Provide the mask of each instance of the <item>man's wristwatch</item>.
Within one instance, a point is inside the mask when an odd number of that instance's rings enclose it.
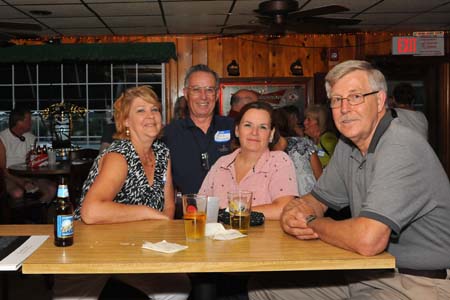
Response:
[[[314,215],[308,215],[306,218],[306,225],[308,225],[308,224],[316,219],[316,216]]]

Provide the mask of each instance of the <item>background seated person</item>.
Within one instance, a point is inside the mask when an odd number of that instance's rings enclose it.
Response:
[[[331,130],[329,114],[329,109],[321,105],[311,105],[306,108],[305,112],[304,129],[304,133],[313,140],[314,144],[318,147],[318,152],[317,152],[323,168],[327,166],[333,154],[336,145],[338,141],[336,134]]]
[[[316,181],[322,173],[322,166],[316,151],[316,147],[310,139],[306,137],[301,137],[297,136],[294,125],[289,119],[285,110],[281,108],[274,111],[274,123],[283,138],[284,138],[285,142],[284,148],[279,150],[284,150],[289,156],[293,162],[296,170],[297,183],[299,194],[302,195],[309,193],[312,189]]]
[[[253,192],[252,210],[262,212],[267,219],[278,220],[284,205],[298,195],[297,184],[294,166],[288,155],[281,151],[270,151],[269,146],[276,142],[277,133],[273,123],[273,109],[268,103],[258,101],[245,105],[240,112],[235,121],[235,136],[239,148],[232,153],[222,157],[217,161],[208,173],[199,191],[200,194],[220,197],[220,208],[228,207],[227,192],[238,190],[247,190]]]
[[[97,157],[84,184],[79,207],[75,210],[75,219],[81,218],[86,224],[94,224],[115,223],[155,219],[162,219],[167,220],[173,218],[174,210],[174,198],[170,166],[169,149],[158,139],[161,129],[161,105],[155,92],[146,86],[127,89],[114,104],[115,111],[114,115],[117,128],[116,138],[108,148]],[[187,299],[189,291],[189,278],[183,274],[158,274],[132,275],[117,275],[118,279],[138,288],[145,293],[152,299]],[[97,299],[110,275],[78,276],[64,275],[55,277],[54,299]]]
[[[244,106],[249,103],[258,101],[259,93],[255,91],[246,89],[241,89],[234,93],[231,97],[230,102],[231,108],[228,114],[229,117],[234,118],[238,115],[240,111],[243,107]]]
[[[415,111],[413,104],[415,100],[415,93],[414,89],[412,85],[408,83],[399,83],[394,87],[393,94],[393,108],[401,123],[415,130],[427,139],[428,139],[428,122],[424,114],[420,111]]]
[[[9,174],[7,168],[12,165],[16,164],[25,163],[28,152],[35,144],[36,138],[31,132],[32,123],[30,110],[19,109],[15,109],[11,111],[9,118],[9,128],[0,132],[0,166],[3,171],[8,195],[15,201],[22,199],[25,193],[33,193],[40,196],[40,201],[46,203],[50,202],[55,196],[56,192],[56,183],[46,179],[28,178],[19,177]]]

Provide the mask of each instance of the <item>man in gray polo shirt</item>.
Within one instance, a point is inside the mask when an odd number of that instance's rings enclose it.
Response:
[[[314,274],[302,273],[284,278],[278,284],[267,275],[252,279],[249,296],[253,299],[450,299],[450,280],[446,280],[450,261],[450,184],[447,176],[434,152],[423,136],[405,126],[385,108],[387,88],[383,74],[364,61],[346,61],[334,67],[326,76],[326,87],[335,124],[342,135],[330,162],[311,193],[289,203],[282,213],[281,226],[285,232],[303,240],[319,239],[336,246],[368,256],[387,251],[396,257],[396,271],[354,271]],[[340,222],[322,216],[328,208],[341,209],[347,205],[351,206],[352,218]]]

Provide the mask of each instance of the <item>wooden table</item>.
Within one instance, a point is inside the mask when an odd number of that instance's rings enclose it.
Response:
[[[87,225],[76,221],[74,246],[62,248],[53,246],[53,225],[0,225],[0,235],[16,235],[47,234],[51,237],[30,257],[23,263],[22,270],[24,274],[59,274],[128,273],[182,273],[275,271],[310,270],[378,269],[395,268],[395,258],[386,252],[369,258],[329,245],[319,240],[307,241],[300,241],[282,232],[279,222],[267,221],[265,225],[250,228],[249,237],[228,241],[219,241],[208,239],[196,242],[186,242],[184,232],[183,220],[167,221],[158,221],[154,220],[121,224],[101,225]],[[141,248],[143,241],[157,242],[165,239],[166,241],[189,245],[188,249],[172,254],[159,253]]]
[[[49,165],[36,168],[32,168],[28,166],[28,165],[24,163],[12,165],[8,167],[8,171],[13,175],[23,177],[33,177],[44,176],[63,175],[65,176],[70,174],[70,162],[59,162],[55,165]]]

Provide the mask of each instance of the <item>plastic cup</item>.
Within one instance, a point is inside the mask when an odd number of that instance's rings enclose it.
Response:
[[[207,202],[207,223],[216,223],[218,222],[219,202],[219,198],[217,197],[213,197],[209,196]]]

